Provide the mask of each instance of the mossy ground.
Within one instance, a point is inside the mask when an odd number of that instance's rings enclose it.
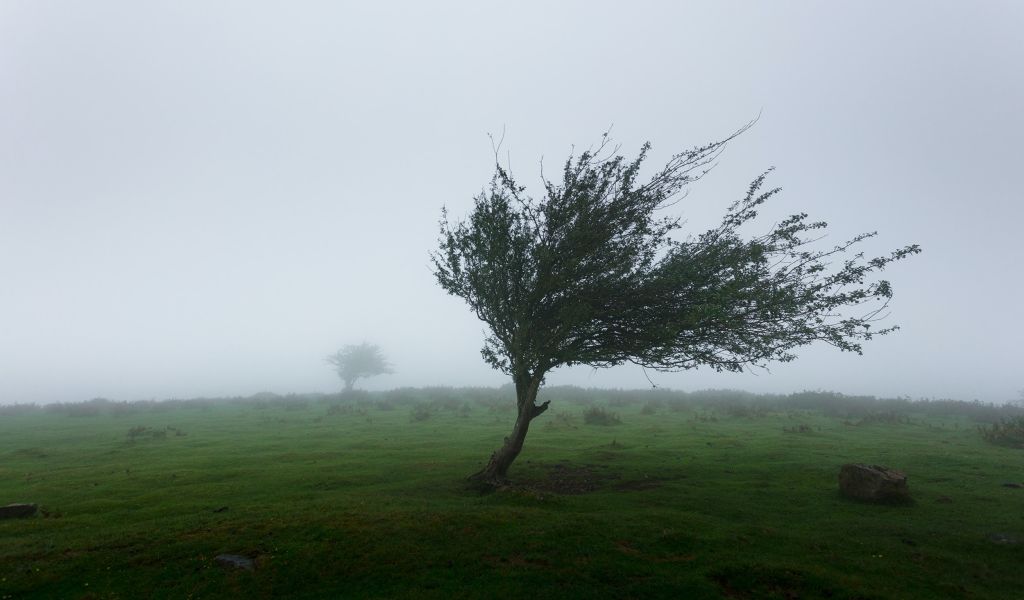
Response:
[[[581,404],[562,403],[536,421],[512,473],[516,485],[489,493],[468,487],[464,477],[478,468],[511,427],[512,412],[473,402],[433,409],[423,418],[412,404],[341,407],[306,401],[269,403],[196,403],[77,416],[38,410],[0,416],[0,502],[37,502],[43,511],[37,518],[0,521],[0,598],[524,598],[1024,598],[1024,490],[1002,484],[1024,480],[1024,451],[987,444],[965,418],[932,416],[856,423],[816,411],[770,410],[738,411],[632,404],[611,407],[623,423],[611,426],[584,425]],[[837,469],[845,462],[878,463],[907,471],[914,504],[902,506],[871,505],[846,500],[837,494]],[[221,552],[257,558],[255,572],[225,570],[212,561]],[[139,425],[165,434],[128,434]]]

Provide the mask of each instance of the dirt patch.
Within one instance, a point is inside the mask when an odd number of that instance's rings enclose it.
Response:
[[[566,462],[559,462],[545,467],[546,475],[541,478],[523,482],[525,486],[538,491],[569,495],[574,495],[592,492],[604,487],[613,481],[619,479],[619,475],[610,472],[607,465],[584,464],[576,465]]]
[[[550,561],[544,558],[532,557],[528,557],[517,553],[508,556],[486,555],[481,557],[483,561],[493,567],[508,568],[536,567],[547,568],[551,566]]]
[[[672,478],[646,476],[636,479],[623,480],[620,474],[613,472],[609,465],[588,463],[584,464],[574,464],[567,461],[537,466],[544,470],[543,476],[514,481],[508,488],[527,492],[543,494],[576,495],[602,490],[621,492],[643,491],[659,488]]]
[[[528,478],[516,479],[506,485],[498,486],[497,489],[537,496],[542,499],[546,494],[567,495],[578,495],[602,490],[620,492],[644,491],[658,488],[673,479],[685,479],[686,475],[676,475],[669,477],[653,477],[645,474],[641,478],[624,480],[620,474],[612,471],[609,465],[588,463],[584,464],[574,464],[564,460],[556,463],[534,464],[534,469],[540,469],[542,473]],[[481,493],[493,492],[496,488],[484,485],[481,489]]]
[[[619,482],[611,487],[617,491],[643,491],[657,488],[662,486],[666,479],[660,478],[647,477],[642,479],[628,480]]]

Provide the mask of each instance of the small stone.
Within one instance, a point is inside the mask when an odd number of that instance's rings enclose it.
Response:
[[[855,464],[846,464],[841,467],[839,475],[839,483],[840,491],[846,496],[860,500],[876,502],[885,501],[904,501],[909,500],[909,491],[907,487],[907,477],[903,472],[879,465]]]
[[[1019,540],[1012,536],[1008,534],[1004,533],[993,533],[988,536],[988,540],[995,544],[1004,545],[1013,545],[1018,544]]]
[[[15,503],[0,507],[0,519],[15,518],[24,518],[34,516],[38,508],[36,504]]]
[[[255,562],[254,560],[244,556],[231,554],[222,554],[215,557],[215,562],[219,565],[226,568],[236,568],[251,571],[255,570]]]
[[[229,506],[222,506],[213,510],[214,513],[221,513],[226,511],[229,510]]]
[[[1002,484],[1003,487],[1019,489],[1024,488],[1024,484],[1015,482],[1007,482]]]

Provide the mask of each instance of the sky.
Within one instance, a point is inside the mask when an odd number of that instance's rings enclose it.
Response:
[[[372,2],[62,2],[3,0],[0,4],[0,403],[74,401],[100,396],[120,400],[338,391],[342,384],[323,358],[345,344],[375,342],[392,361],[396,373],[359,382],[366,389],[443,385],[502,385],[506,380],[479,357],[485,329],[463,302],[438,288],[429,266],[442,207],[464,216],[494,170],[490,133],[504,137],[501,152],[520,181],[539,195],[542,163],[552,173],[573,149],[593,145],[608,128],[628,157],[649,140],[651,169],[679,151],[724,137],[760,114],[758,124],[729,144],[716,167],[675,209],[695,234],[711,226],[759,173],[774,166],[769,183],[784,188],[759,217],[762,227],[796,211],[830,223],[827,246],[866,231],[879,231],[862,249],[871,256],[916,242],[924,252],[885,270],[895,292],[887,324],[900,324],[898,333],[867,343],[863,357],[822,346],[804,347],[797,361],[743,374],[642,372],[637,366],[560,369],[546,383],[625,388],[665,387],[687,390],[722,387],[776,393],[824,389],[843,393],[1004,402],[1024,388],[1021,315],[1024,205],[1018,183],[1024,135],[1024,3],[1016,2]]]

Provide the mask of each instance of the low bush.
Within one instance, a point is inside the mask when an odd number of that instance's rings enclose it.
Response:
[[[161,439],[166,438],[170,433],[177,437],[182,437],[186,435],[181,429],[174,427],[168,426],[163,429],[157,429],[140,425],[130,429],[128,433],[129,441],[134,442],[140,439]]]
[[[428,420],[433,416],[434,410],[430,405],[423,403],[414,406],[410,413],[410,422],[420,422]]]
[[[718,418],[714,414],[710,412],[698,412],[693,415],[690,419],[691,421],[704,423],[707,422],[717,422]]]
[[[859,420],[855,425],[886,424],[910,424],[912,419],[906,414],[890,411],[888,412],[877,412],[866,415]]]
[[[1007,446],[1015,448],[1024,448],[1024,417],[1018,417],[1010,419],[1005,419],[987,426],[983,425],[978,427],[979,432],[985,440],[996,445]]]
[[[111,401],[105,398],[95,398],[86,402],[72,403],[57,403],[45,405],[45,411],[52,413],[61,413],[75,417],[92,417],[100,415],[103,411],[111,405]]]
[[[584,411],[583,415],[584,423],[588,425],[610,426],[620,424],[622,422],[619,416],[601,407],[590,407]]]
[[[544,426],[549,429],[576,429],[576,418],[572,413],[564,412],[558,412],[551,416],[551,417]]]
[[[0,416],[12,416],[32,413],[37,411],[40,407],[33,403],[29,404],[0,405]]]

